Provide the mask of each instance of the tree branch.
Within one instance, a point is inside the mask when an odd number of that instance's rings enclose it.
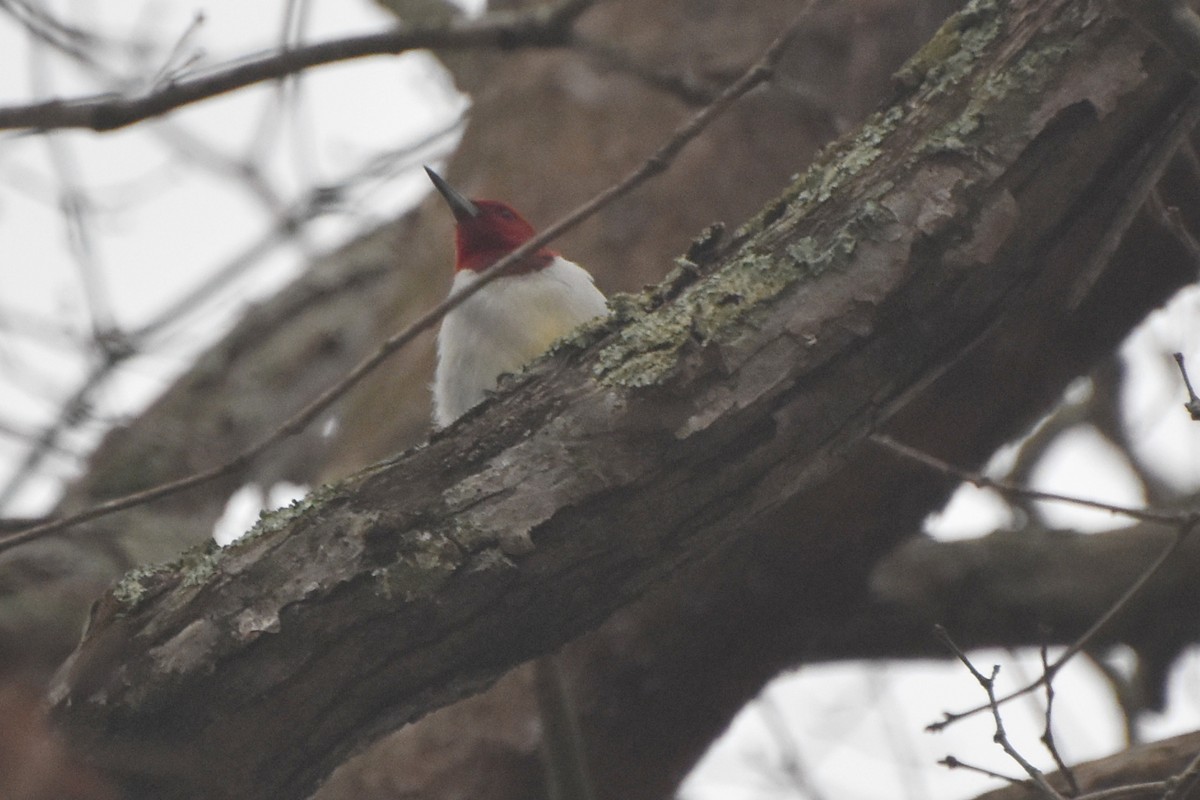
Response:
[[[376,55],[393,55],[417,49],[454,50],[485,47],[508,49],[523,47],[558,47],[569,43],[571,25],[595,0],[566,0],[558,4],[520,13],[497,13],[481,19],[457,20],[431,27],[398,27],[389,31],[294,47],[262,56],[253,56],[206,70],[200,74],[153,86],[147,93],[136,97],[101,95],[66,100],[58,99],[17,106],[0,107],[0,129],[28,129],[41,130],[80,128],[102,132],[121,128],[202,100],[259,83],[277,79],[317,66]]]
[[[1023,756],[1012,744],[1007,735],[995,690],[995,681],[1000,669],[1000,665],[994,665],[990,675],[985,675],[976,668],[964,651],[956,645],[942,626],[937,626],[934,632],[959,659],[985,691],[988,698],[987,708],[991,710],[995,727],[994,741],[1001,746],[1005,753],[1023,769],[1043,795],[1050,800],[1067,800],[1046,779],[1045,775]]]

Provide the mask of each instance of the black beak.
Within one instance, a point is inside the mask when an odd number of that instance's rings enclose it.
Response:
[[[478,217],[481,212],[478,206],[452,187],[439,175],[427,166],[424,168],[431,181],[450,207],[456,219],[460,221],[470,218]]]

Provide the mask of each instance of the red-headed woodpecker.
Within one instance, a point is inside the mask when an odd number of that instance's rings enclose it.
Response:
[[[501,374],[514,372],[548,349],[554,341],[584,322],[607,313],[606,302],[587,270],[543,247],[516,264],[509,272],[488,285],[444,316],[438,336],[438,359],[433,390],[435,425],[445,427],[485,398]],[[480,273],[536,235],[533,228],[519,213],[500,201],[467,199],[427,166],[425,171],[456,217],[456,263],[451,295],[474,282]]]

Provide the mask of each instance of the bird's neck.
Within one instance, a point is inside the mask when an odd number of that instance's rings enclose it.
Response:
[[[456,264],[456,271],[468,270],[477,273],[481,273],[512,252],[511,250],[497,249],[484,249],[459,253]],[[525,274],[542,270],[550,264],[557,254],[543,247],[542,249],[526,256],[506,270],[506,274],[513,275]]]

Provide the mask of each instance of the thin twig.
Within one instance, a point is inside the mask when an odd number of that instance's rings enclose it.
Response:
[[[1052,680],[1047,677],[1044,683],[1046,696],[1045,725],[1041,740],[1049,752],[1059,771],[1066,779],[1071,795],[1076,796],[1081,792],[1074,773],[1062,758],[1054,740],[1052,718],[1055,694]],[[1044,677],[1050,669],[1047,646],[1043,640],[1039,650]]]
[[[486,47],[561,47],[569,42],[571,24],[595,0],[567,0],[555,6],[518,13],[498,13],[481,19],[458,20],[434,27],[398,27],[389,31],[316,43],[227,63],[187,78],[177,79],[137,97],[97,95],[66,100],[60,99],[0,108],[0,129],[47,129],[80,128],[102,131],[117,129],[217,95],[262,82],[278,79],[316,66],[376,55],[393,55],[416,49],[464,49]]]
[[[952,755],[948,755],[936,763],[951,769],[962,769],[980,774],[1015,785],[1028,785],[1029,781],[1026,779],[1017,778],[964,762]]]
[[[1095,791],[1078,796],[1073,800],[1123,800],[1127,798],[1142,796],[1153,796],[1158,797],[1169,786],[1165,780],[1128,784]]]
[[[228,177],[247,188],[252,198],[261,203],[268,213],[277,214],[284,206],[284,202],[268,183],[261,169],[255,164],[230,157],[198,136],[170,122],[165,122],[149,129],[151,133],[193,164],[197,164],[224,177]],[[131,83],[127,77],[107,68],[94,58],[78,49],[59,46],[60,51],[86,68],[89,75],[108,84],[106,96],[110,96]],[[160,76],[171,64],[171,75],[177,74],[186,64],[175,64],[179,56],[175,54],[167,57],[159,69]],[[161,88],[162,78],[157,77],[149,83],[154,88]],[[194,22],[183,36],[190,39],[196,26]],[[149,49],[132,43],[124,49]],[[182,37],[174,48],[179,51],[184,43]],[[1,8],[12,0],[0,0]],[[194,60],[194,55],[185,61]]]
[[[1133,681],[1128,680],[1116,666],[1103,658],[1096,648],[1085,648],[1084,655],[1106,683],[1114,698],[1121,713],[1124,738],[1124,747],[1128,748],[1141,743],[1136,720],[1137,714],[1144,709],[1145,704],[1140,696],[1143,693],[1132,686]]]
[[[51,133],[44,140],[54,176],[56,204],[62,217],[66,242],[78,271],[95,344],[102,347],[106,333],[115,327],[112,304],[102,277],[102,269],[93,236],[92,203],[80,181],[81,171],[70,146],[62,137]],[[45,43],[36,41],[30,52],[31,68],[31,89],[36,94],[48,93],[50,86],[50,71],[46,60]]]
[[[983,687],[988,697],[988,707],[992,712],[996,728],[994,741],[1001,746],[1008,755],[1022,767],[1045,796],[1053,800],[1067,800],[1048,781],[1045,775],[1023,756],[1012,744],[1007,736],[995,691],[995,679],[1000,669],[1000,665],[995,665],[990,676],[983,675],[973,664],[965,653],[961,650],[942,626],[938,625],[935,629],[935,635],[952,651]]]
[[[62,221],[66,243],[78,272],[91,330],[91,345],[99,359],[99,370],[106,369],[105,365],[121,360],[128,354],[128,348],[122,344],[124,336],[117,328],[93,235],[92,204],[80,181],[80,169],[67,142],[58,134],[50,133],[44,139],[55,180],[57,205]],[[90,391],[98,384],[89,376],[84,385],[88,390],[76,392],[61,408],[58,418],[45,429],[25,455],[20,465],[0,491],[0,508],[6,506],[38,471],[42,464],[57,447],[60,435],[84,419],[90,407]],[[48,88],[49,74],[45,59],[46,42],[36,41],[31,53],[32,89],[42,93]]]
[[[1188,401],[1183,405],[1189,414],[1194,421],[1200,421],[1200,397],[1198,397],[1192,385],[1186,368],[1183,354],[1179,352],[1175,352],[1173,356],[1178,366],[1189,396]]]
[[[19,336],[32,339],[43,345],[64,348],[74,352],[87,343],[86,338],[71,330],[63,324],[16,306],[0,306],[0,331],[10,335]]]
[[[120,47],[124,48],[126,44],[102,38],[93,32],[72,26],[54,17],[41,8],[19,0],[0,0],[0,10],[9,15],[26,29],[32,37],[70,55],[93,70],[106,70],[104,66],[92,51],[103,48],[114,50]]]
[[[948,476],[956,478],[980,488],[990,488],[1004,495],[1034,500],[1066,503],[1122,515],[1141,521],[1171,526],[1183,524],[1193,524],[1199,519],[1195,512],[1177,513],[1135,508],[1029,488],[956,467],[932,455],[906,445],[885,434],[871,435],[871,441],[904,457],[922,464]]]
[[[268,435],[224,463],[197,473],[103,502],[75,514],[0,539],[0,552],[29,540],[204,484],[245,467],[278,442],[298,433],[394,353],[439,322],[446,314],[508,271],[510,267],[654,176],[665,171],[680,151],[741,96],[772,77],[776,64],[816,0],[809,0],[792,26],[769,46],[761,58],[740,78],[724,90],[718,98],[679,127],[659,149],[624,179],[602,191],[483,272],[477,280],[432,308],[406,328],[385,340],[374,353],[360,362],[337,383],[330,387]]]
[[[204,313],[210,301],[240,276],[247,273],[275,248],[289,239],[293,233],[330,210],[330,206],[358,187],[374,180],[388,162],[394,162],[393,170],[397,172],[415,166],[423,156],[428,157],[433,146],[460,127],[464,121],[461,115],[449,124],[416,141],[390,151],[373,156],[334,183],[313,188],[295,204],[279,209],[277,221],[263,236],[155,314],[151,319],[128,333],[128,340],[139,349],[144,349],[150,344],[147,340],[162,335],[165,330],[178,328],[180,323],[196,313]]]
[[[1002,704],[1035,690],[1053,678],[1067,662],[1091,643],[1116,615],[1120,613],[1169,560],[1200,521],[1196,511],[1173,513],[1131,508],[1034,490],[991,479],[956,467],[931,455],[907,446],[885,435],[877,434],[871,437],[872,441],[904,457],[922,464],[946,475],[984,487],[991,488],[1006,495],[1070,503],[1126,515],[1142,521],[1174,527],[1177,535],[1094,623],[1045,668],[1041,677],[1001,698],[997,702]],[[939,731],[960,720],[989,709],[991,704],[984,704],[961,712],[944,712],[943,719],[925,727],[929,731]]]
[[[105,358],[95,365],[74,392],[61,404],[57,418],[37,435],[32,447],[26,453],[8,481],[0,489],[0,509],[12,501],[19,491],[37,472],[45,457],[51,452],[58,449],[60,438],[65,431],[72,429],[85,419],[91,408],[90,398],[95,390],[104,383],[115,368],[127,356],[117,355]],[[4,540],[0,538],[0,549]]]
[[[29,430],[25,430],[0,420],[0,436],[24,443],[38,443],[40,438],[40,433]],[[77,457],[78,455],[55,441],[44,445],[57,454]]]
[[[159,70],[151,80],[149,84],[152,89],[158,89],[167,84],[189,64],[195,61],[196,53],[182,58],[185,49],[189,47],[207,19],[203,11],[197,10],[194,14],[193,18],[184,31],[176,40],[172,48],[164,59]]]

